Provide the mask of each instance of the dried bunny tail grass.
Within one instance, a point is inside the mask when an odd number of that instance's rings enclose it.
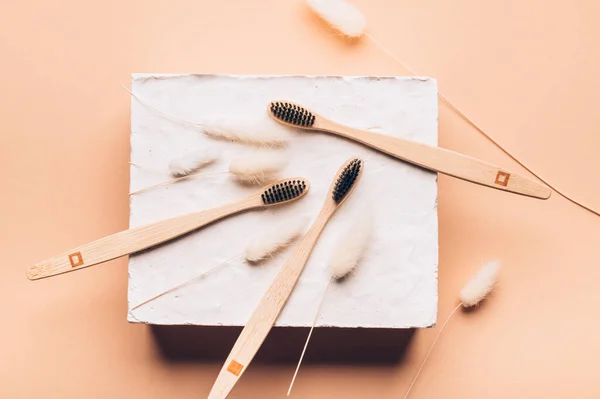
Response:
[[[462,289],[460,293],[460,298],[461,302],[451,312],[442,325],[410,385],[403,399],[407,399],[410,393],[438,340],[444,329],[453,316],[461,307],[471,307],[478,304],[491,293],[496,284],[500,268],[500,260],[494,260],[483,265],[469,280]]]
[[[229,171],[237,177],[242,182],[254,184],[261,184],[265,182],[275,180],[279,171],[286,165],[286,159],[283,154],[273,151],[258,151],[251,154],[240,156],[233,159],[229,166]]]
[[[372,215],[366,210],[339,240],[333,254],[330,262],[330,266],[332,277],[337,280],[342,279],[353,273],[368,246],[372,236]]]
[[[195,150],[173,160],[169,163],[169,170],[173,175],[178,177],[185,176],[197,171],[203,167],[209,165],[217,160],[216,154],[203,148],[202,150]]]
[[[366,24],[365,17],[351,5],[342,0],[306,0],[307,4],[319,15],[336,29],[348,36],[352,38],[364,35],[369,39],[389,57],[414,76],[421,75],[409,65],[398,57],[381,42],[368,32],[364,32]],[[474,120],[470,117],[456,104],[444,95],[440,91],[437,96],[465,121],[506,155],[530,173],[557,194],[573,204],[597,216],[600,216],[600,210],[588,205],[578,200],[573,198],[537,173],[524,162],[519,159],[503,145]],[[353,14],[357,13],[361,16],[351,19]],[[361,17],[363,21],[361,25]]]
[[[200,173],[196,170],[188,172],[176,178],[162,182],[130,192],[130,196],[159,187],[171,184],[194,177],[198,177],[224,174],[231,173],[243,183],[252,184],[260,184],[271,181],[276,179],[279,171],[283,168],[286,162],[285,156],[278,151],[257,151],[253,153],[235,158],[231,161],[228,171],[209,173]],[[181,168],[176,170],[171,169],[172,173],[183,172],[188,169]]]
[[[285,127],[278,124],[267,117],[237,119],[229,117],[217,117],[206,121],[203,125],[203,129],[205,134],[217,139],[236,141],[251,144],[256,144],[272,146],[282,146],[290,139],[291,135]]]
[[[246,260],[252,263],[257,263],[281,250],[286,247],[295,239],[304,233],[307,223],[307,218],[302,217],[297,219],[285,220],[278,225],[252,240],[246,248],[245,253]]]
[[[324,20],[335,29],[350,38],[358,38],[364,34],[366,25],[366,18],[355,6],[343,0],[306,0],[307,5]]]
[[[341,280],[346,278],[354,272],[368,245],[372,237],[373,219],[373,215],[369,209],[363,209],[362,213],[356,221],[344,235],[340,239],[332,257],[330,265],[331,275],[321,297],[320,301],[302,352],[288,389],[287,395],[289,396],[293,387],[296,378],[317,321],[328,290],[333,280]]]
[[[127,91],[139,102],[143,105],[159,115],[175,122],[199,128],[203,134],[216,139],[228,140],[257,145],[280,146],[284,144],[290,139],[291,135],[284,127],[277,124],[267,116],[241,120],[234,117],[221,117],[209,118],[203,122],[194,122],[185,120],[165,113],[150,104],[138,96],[125,86],[120,85]]]
[[[471,307],[480,303],[493,289],[497,281],[500,268],[500,260],[494,260],[483,265],[469,280],[462,289],[460,293],[460,299],[464,307]]]

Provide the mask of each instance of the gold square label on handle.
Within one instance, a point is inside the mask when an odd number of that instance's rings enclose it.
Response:
[[[83,259],[81,253],[82,252],[77,252],[73,253],[68,256],[70,263],[72,267],[75,267],[83,265]]]
[[[232,360],[227,368],[227,370],[236,376],[239,376],[244,366],[238,362],[234,360]]]
[[[495,181],[496,184],[506,187],[510,178],[510,174],[502,171],[498,171]]]

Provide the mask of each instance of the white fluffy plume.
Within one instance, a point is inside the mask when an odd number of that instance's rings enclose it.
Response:
[[[233,159],[229,166],[229,172],[233,173],[239,180],[246,183],[261,184],[264,182],[275,180],[280,170],[284,167],[286,160],[283,154],[277,151],[257,151],[247,155],[239,156]]]
[[[246,248],[245,254],[246,258],[249,262],[256,263],[272,255],[276,252],[284,248],[304,232],[307,222],[307,218],[297,218],[299,219],[285,220],[278,225],[262,234],[261,236],[255,238]]]
[[[497,281],[500,268],[500,261],[494,260],[483,265],[469,280],[462,289],[460,293],[460,299],[464,307],[470,307],[478,304],[492,291]]]
[[[205,166],[215,161],[217,158],[215,154],[205,149],[200,150],[195,150],[185,154],[182,156],[171,161],[169,165],[169,169],[174,176],[185,176],[196,171]]]
[[[366,19],[362,13],[355,7],[351,4],[344,0],[305,0],[308,6],[335,29],[347,36],[351,38],[356,38],[363,35],[366,27]]]
[[[353,272],[362,258],[369,244],[372,234],[372,215],[367,211],[361,215],[340,239],[337,244],[330,262],[330,267],[332,275],[334,279],[341,279],[347,276]]]
[[[290,133],[285,127],[278,124],[266,116],[262,118],[251,118],[238,119],[234,117],[219,117],[208,119],[202,122],[203,132],[211,137],[228,140],[243,142],[252,144],[263,145],[278,146],[283,144],[290,139]]]

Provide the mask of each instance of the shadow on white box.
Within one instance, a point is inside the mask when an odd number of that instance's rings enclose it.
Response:
[[[437,311],[438,220],[437,215],[437,175],[387,156],[362,145],[322,133],[296,130],[278,125],[267,115],[267,103],[273,100],[292,100],[342,124],[408,138],[437,146],[437,84],[434,79],[406,77],[271,76],[227,75],[159,75],[135,74],[132,81],[132,91],[146,102],[167,114],[186,120],[201,123],[218,116],[255,123],[269,129],[284,129],[291,135],[285,147],[268,150],[285,152],[288,162],[280,177],[306,177],[312,185],[307,197],[288,205],[244,213],[213,224],[161,246],[129,257],[129,308],[193,277],[243,252],[253,237],[287,219],[305,217],[312,223],[322,204],[337,170],[351,155],[365,159],[364,173],[355,190],[329,223],[314,250],[295,289],[274,326],[301,327],[310,326],[329,277],[328,263],[338,239],[350,226],[358,214],[368,208],[374,215],[374,234],[368,249],[354,276],[329,288],[316,326],[398,329],[428,327],[435,324]],[[240,326],[245,324],[278,271],[290,255],[296,243],[264,264],[250,265],[240,256],[204,278],[130,312],[128,321],[158,325]],[[209,148],[218,152],[220,160],[205,169],[206,173],[226,171],[232,157],[255,150],[253,146],[216,140],[203,134],[199,128],[169,120],[132,98],[131,113],[131,162],[151,168],[166,169],[171,160],[192,149]],[[229,174],[214,174],[192,178],[132,195],[130,201],[130,226],[134,227],[174,216],[222,205],[253,193],[261,187],[238,184]],[[131,166],[131,191],[170,179],[169,174]]]

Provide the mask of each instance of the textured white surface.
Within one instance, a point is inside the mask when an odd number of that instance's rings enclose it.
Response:
[[[289,205],[244,213],[216,223],[167,244],[129,258],[129,308],[238,254],[232,262],[199,281],[160,298],[129,313],[128,321],[157,324],[244,325],[271,282],[297,243],[264,264],[250,265],[242,258],[245,247],[262,228],[275,225],[285,218],[308,217],[311,223],[321,207],[327,191],[338,168],[350,156],[361,156],[366,162],[360,184],[328,224],[276,325],[281,326],[310,326],[321,295],[329,279],[328,263],[337,241],[365,205],[374,209],[374,231],[372,241],[355,275],[341,283],[331,284],[317,326],[392,328],[425,327],[435,324],[437,309],[437,265],[438,259],[437,176],[357,144],[327,134],[289,129],[292,135],[287,147],[271,151],[284,151],[289,159],[281,177],[303,176],[311,181],[311,190],[304,199]],[[331,119],[347,125],[406,137],[437,146],[437,85],[434,79],[402,77],[313,77],[291,76],[169,75],[133,75],[132,90],[142,98],[165,113],[196,122],[224,116],[237,119],[253,119],[271,129],[283,128],[267,116],[266,105],[270,100],[283,99],[298,102]],[[220,153],[220,160],[205,169],[205,173],[226,171],[232,157],[255,149],[251,146],[214,140],[201,134],[200,129],[168,120],[132,99],[131,118],[131,162],[153,168],[167,168],[170,161],[188,151],[208,146]],[[241,185],[228,174],[214,174],[160,187],[134,195],[130,202],[130,227],[137,226],[175,216],[221,205],[253,193],[259,187]],[[172,178],[168,173],[131,166],[131,191]]]

